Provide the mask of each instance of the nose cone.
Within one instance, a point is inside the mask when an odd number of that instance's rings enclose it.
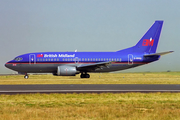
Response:
[[[5,66],[6,67],[13,70],[16,66],[16,64],[13,64],[12,61],[10,61],[6,63]]]
[[[5,65],[5,67],[9,68],[10,66],[8,63],[8,61]]]
[[[6,63],[5,66],[6,67],[9,69],[16,71],[19,71],[19,66],[15,63],[14,63],[11,61],[10,61]]]

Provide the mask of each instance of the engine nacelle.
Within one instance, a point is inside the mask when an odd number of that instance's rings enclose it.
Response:
[[[57,76],[75,76],[77,73],[76,67],[68,66],[58,66],[57,69]]]

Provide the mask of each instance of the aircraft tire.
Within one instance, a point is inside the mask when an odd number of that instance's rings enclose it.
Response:
[[[81,74],[80,77],[83,78],[85,77],[85,74]]]
[[[89,74],[85,74],[85,78],[90,78],[90,75]]]
[[[27,75],[25,75],[24,78],[27,79],[30,77]]]
[[[82,74],[81,73],[80,78],[90,78],[90,75],[88,74]]]

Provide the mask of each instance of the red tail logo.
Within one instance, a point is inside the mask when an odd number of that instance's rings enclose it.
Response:
[[[153,46],[154,40],[155,39],[144,39],[142,45],[143,46]]]

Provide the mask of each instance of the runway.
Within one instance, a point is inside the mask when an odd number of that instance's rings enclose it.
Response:
[[[0,85],[0,94],[21,94],[40,93],[48,93],[46,94],[53,93],[118,93],[135,92],[141,92],[145,93],[156,92],[180,92],[180,86],[179,84],[175,85],[176,84],[171,85],[163,84],[47,84],[43,85]]]

